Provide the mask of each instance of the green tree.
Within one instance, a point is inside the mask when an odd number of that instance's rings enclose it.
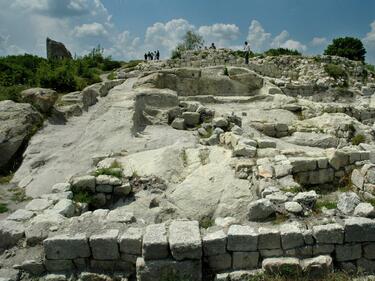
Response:
[[[338,56],[347,58],[351,60],[361,61],[363,62],[365,61],[365,57],[366,51],[361,40],[351,37],[347,37],[343,38],[337,38],[333,40],[332,44],[330,44],[327,48],[324,53],[326,55]]]
[[[181,57],[181,53],[187,50],[197,50],[203,47],[204,41],[202,36],[198,34],[193,31],[187,31],[183,38],[182,42],[178,44],[176,48],[172,52],[172,58],[179,58]]]

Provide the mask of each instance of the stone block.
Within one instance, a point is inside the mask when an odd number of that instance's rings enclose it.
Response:
[[[90,257],[91,253],[89,245],[88,240],[85,234],[78,234],[76,235],[60,235],[46,239],[43,242],[44,249],[47,259],[58,260],[67,260],[79,258],[83,258]]]
[[[375,241],[375,220],[372,220],[367,218],[353,217],[354,218],[349,218],[345,220],[345,225],[344,223],[345,231],[345,242],[371,242]]]
[[[83,176],[81,177],[77,177],[72,179],[71,182],[70,182],[73,188],[84,191],[84,190],[88,190],[92,192],[95,192],[96,178],[93,176]]]
[[[364,244],[363,247],[363,254],[364,258],[369,259],[374,259],[375,261],[375,243],[367,243],[369,244]]]
[[[294,174],[295,173],[310,171],[316,170],[317,166],[317,162],[315,159],[302,157],[297,157],[295,158],[289,158],[290,164],[292,165],[293,169],[292,168]]]
[[[309,279],[310,280],[322,280],[333,271],[333,262],[331,257],[329,256],[320,256],[312,258],[306,259],[302,261],[302,266],[303,272]]]
[[[336,245],[336,259],[338,262],[342,262],[355,260],[361,258],[362,254],[362,248],[360,244],[346,244],[342,245]]]
[[[149,261],[142,258],[138,258],[136,263],[137,281],[153,281],[176,280],[202,281],[202,266],[201,261],[195,260],[180,261],[170,260],[157,260]]]
[[[228,270],[232,267],[232,258],[231,254],[227,253],[223,254],[212,256],[207,257],[207,262],[210,269],[215,272],[219,272],[223,271]]]
[[[134,227],[127,229],[119,238],[119,242],[120,252],[123,253],[133,255],[139,255],[139,257],[142,253],[142,239],[144,230],[141,228],[132,228]]]
[[[296,258],[286,257],[288,258],[270,258],[263,260],[262,264],[262,268],[264,269],[267,274],[273,275],[284,276],[289,277],[298,276],[302,273],[302,268],[299,260]]]
[[[344,227],[339,224],[335,223],[334,224],[320,225],[314,226],[313,229],[313,234],[318,244],[342,244],[344,241]]]
[[[319,255],[330,255],[335,249],[335,248],[334,244],[317,244],[313,246],[313,254],[314,256]]]
[[[182,221],[177,220],[172,222],[169,227],[169,243],[172,255],[178,261],[186,259],[201,259],[202,255],[202,241],[200,236],[200,232],[199,225],[198,221]]]
[[[154,260],[167,258],[169,254],[168,242],[167,237],[167,233],[165,224],[155,224],[153,225],[147,225],[145,233],[143,239],[143,245],[142,249],[144,260]]]
[[[227,249],[230,251],[255,251],[257,250],[258,240],[258,235],[254,228],[253,228],[249,226],[231,225],[228,231],[228,240]]]
[[[47,271],[52,273],[55,272],[70,272],[74,270],[74,265],[72,260],[45,260],[45,267]]]
[[[93,258],[97,260],[116,260],[120,258],[119,252],[118,239],[119,231],[116,229],[111,229],[103,233],[92,235],[90,238],[90,244],[92,252]]]
[[[258,267],[259,257],[259,252],[234,252],[233,255],[233,269],[237,270],[238,269],[254,269]]]
[[[258,241],[258,249],[262,250],[265,249],[269,249],[267,250],[274,249],[280,249],[281,247],[281,237],[280,232],[277,228],[272,228],[260,227],[258,230],[259,234]]]
[[[202,240],[203,246],[203,252],[204,256],[209,256],[222,254],[226,253],[227,243],[227,237],[225,233],[221,230],[215,232],[206,234],[203,238]]]
[[[0,249],[6,249],[13,246],[17,244],[17,242],[25,236],[25,229],[22,223],[21,223],[14,221],[6,220],[2,220],[0,226]]]
[[[284,251],[281,249],[263,249],[259,251],[261,252],[260,253],[262,258],[267,258],[280,257],[284,256]]]
[[[280,231],[282,247],[285,250],[304,246],[305,245],[303,235],[301,229],[297,226],[293,224],[285,224],[280,227]]]
[[[373,260],[369,260],[364,258],[360,258],[362,259],[357,260],[357,269],[361,272],[365,273],[366,274],[374,274],[375,272],[375,261]]]

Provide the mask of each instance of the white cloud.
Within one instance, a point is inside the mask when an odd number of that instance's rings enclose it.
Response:
[[[10,37],[9,36],[5,36],[0,34],[0,55],[11,55],[24,54],[25,52],[23,49],[17,46],[12,44],[9,42]]]
[[[363,38],[363,42],[365,47],[367,51],[366,60],[371,63],[374,64],[375,64],[375,19],[370,25],[371,29],[369,33],[368,32],[365,38]]]
[[[310,43],[313,46],[321,46],[327,44],[328,42],[327,38],[323,37],[314,37]]]
[[[208,26],[202,26],[198,28],[198,33],[203,36],[204,39],[207,44],[214,42],[215,43],[217,47],[227,47],[232,45],[233,41],[237,40],[240,34],[240,30],[239,27],[234,24],[228,24],[218,23]]]
[[[258,52],[266,50],[270,48],[282,48],[295,49],[301,51],[306,51],[308,47],[300,42],[290,38],[288,31],[284,30],[278,35],[273,38],[271,33],[267,33],[259,21],[253,20],[250,25],[247,39],[249,42],[252,49]]]
[[[74,36],[79,37],[87,37],[91,36],[95,37],[102,36],[106,36],[108,33],[104,26],[100,23],[94,22],[95,23],[87,24],[83,24],[80,26],[76,26],[73,31]]]
[[[154,50],[158,49],[165,55],[169,55],[170,53],[181,40],[187,31],[196,29],[196,28],[185,19],[173,19],[165,23],[158,22],[147,28],[145,36],[145,45],[143,51]]]
[[[271,34],[266,32],[265,31],[261,24],[256,20],[252,20],[249,30],[247,38],[251,47],[256,51],[260,51],[266,49],[269,44],[271,38]]]
[[[124,31],[112,39],[112,47],[105,49],[105,54],[110,55],[114,57],[118,57],[122,59],[128,60],[136,58],[142,58],[144,51],[141,45],[141,39],[138,37],[133,37],[129,31]]]

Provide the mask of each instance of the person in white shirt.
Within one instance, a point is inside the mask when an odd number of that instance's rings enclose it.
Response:
[[[250,51],[250,46],[246,40],[244,47],[245,57],[245,64],[249,64],[249,59],[250,53],[251,49]]]

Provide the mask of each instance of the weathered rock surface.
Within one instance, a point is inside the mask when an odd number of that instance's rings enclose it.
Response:
[[[42,122],[42,116],[32,108],[33,107],[29,104],[16,103],[12,101],[0,101],[0,106],[0,168],[4,167],[15,155],[22,145],[26,143],[31,136]]]
[[[46,39],[47,58],[50,59],[72,59],[72,55],[71,54],[64,45],[63,43],[55,41],[49,38]]]
[[[58,96],[57,92],[51,89],[37,88],[30,88],[32,89],[28,89],[21,92],[21,95],[24,101],[30,103],[37,108],[40,112],[45,113],[49,113],[54,105],[58,98]]]

